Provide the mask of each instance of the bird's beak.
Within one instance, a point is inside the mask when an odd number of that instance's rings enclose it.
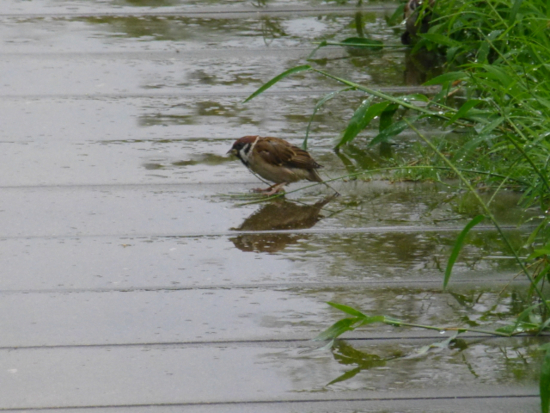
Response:
[[[228,154],[237,155],[237,150],[233,148],[229,150],[226,154]]]

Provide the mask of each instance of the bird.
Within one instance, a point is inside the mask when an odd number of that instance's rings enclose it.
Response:
[[[228,153],[235,155],[251,172],[266,180],[275,183],[266,189],[254,189],[253,192],[262,192],[269,196],[284,191],[284,185],[302,180],[323,183],[328,186],[321,178],[316,170],[323,167],[316,162],[308,152],[293,145],[282,139],[274,137],[262,137],[257,136],[245,136],[235,141]]]

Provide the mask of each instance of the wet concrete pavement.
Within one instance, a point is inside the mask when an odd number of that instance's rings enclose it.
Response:
[[[1,101],[0,146],[0,258],[2,273],[0,280],[0,411],[141,411],[392,412],[522,412],[538,411],[537,370],[540,340],[529,338],[497,339],[471,335],[452,348],[417,354],[421,347],[448,337],[423,330],[374,325],[348,335],[331,351],[310,340],[342,316],[326,304],[327,300],[355,306],[369,314],[382,314],[421,324],[497,326],[516,315],[526,299],[524,284],[518,279],[505,289],[517,270],[492,228],[480,226],[474,230],[456,267],[451,294],[441,292],[442,272],[456,236],[471,216],[467,201],[450,189],[432,184],[351,181],[334,183],[343,196],[326,204],[321,201],[331,192],[320,186],[290,194],[287,201],[240,206],[238,196],[259,184],[238,162],[225,156],[234,139],[247,134],[275,135],[300,144],[316,101],[339,85],[312,75],[296,75],[246,105],[242,100],[269,78],[304,61],[319,39],[353,37],[358,14],[366,30],[379,39],[396,44],[400,35],[383,20],[397,7],[392,3],[367,5],[273,1],[244,4],[233,2],[120,1],[112,2],[57,1],[33,2],[10,0],[0,4]],[[386,90],[417,90],[404,77],[405,51],[399,48],[352,58],[340,47],[318,50],[315,65],[339,75]],[[330,148],[362,96],[354,93],[334,99],[313,121],[310,151],[324,166],[324,176],[342,176],[350,169],[378,163],[380,155],[360,145],[342,151],[351,164],[346,166]],[[494,211],[518,242],[530,232],[516,225],[527,218],[515,205],[519,195],[510,193],[499,198]],[[406,159],[416,138],[406,134],[393,153]]]

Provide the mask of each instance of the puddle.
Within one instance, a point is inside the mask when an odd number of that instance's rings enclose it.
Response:
[[[12,384],[3,385],[0,395],[12,405],[40,406],[48,402],[52,394],[64,393],[66,397],[57,406],[62,407],[97,403],[101,405],[115,401],[116,405],[154,404],[159,397],[171,404],[184,403],[204,403],[205,399],[220,403],[229,400],[237,401],[246,399],[251,402],[274,398],[288,400],[329,399],[331,395],[341,394],[348,398],[374,398],[376,391],[382,392],[381,397],[397,396],[414,397],[415,392],[424,391],[436,398],[436,392],[446,397],[484,394],[496,382],[511,386],[523,383],[532,388],[536,370],[527,368],[527,364],[536,360],[535,344],[519,339],[506,343],[499,342],[471,343],[469,348],[453,355],[449,352],[417,360],[413,359],[401,363],[402,369],[392,369],[374,362],[370,370],[365,369],[355,376],[355,385],[349,380],[327,386],[326,377],[337,377],[354,367],[346,364],[342,356],[338,364],[326,355],[313,358],[300,355],[300,349],[291,350],[292,358],[283,364],[288,351],[275,347],[264,347],[215,346],[211,348],[178,346],[122,349],[117,347],[106,349],[68,349],[58,361],[59,352],[54,349],[39,349],[32,352],[22,351],[14,352],[13,360],[20,369],[19,378],[38,386],[32,401],[27,401]],[[232,385],[223,386],[213,395],[210,388],[221,382],[226,373],[232,376]],[[162,390],[152,393],[147,391],[147,385],[153,379]],[[385,353],[403,353],[410,350],[405,346],[398,348],[391,346]],[[98,382],[85,393],[78,390],[91,382]],[[32,365],[35,373],[33,378],[24,367]],[[102,369],[94,360],[103,360],[108,369]],[[56,360],[56,369],[52,372],[48,360]],[[114,387],[119,389],[113,397],[108,390]],[[505,373],[513,365],[516,375]],[[172,383],[178,383],[178,392],[173,392]],[[190,366],[197,372],[191,375],[186,371]],[[527,408],[531,407],[530,400],[523,400]],[[496,373],[496,377],[487,376],[489,372]],[[51,380],[44,380],[49,371]],[[527,393],[518,389],[515,394]]]
[[[263,285],[292,285],[297,282],[336,284],[340,283],[373,282],[379,285],[428,285],[440,288],[446,263],[458,232],[414,232],[407,234],[399,230],[376,233],[277,233],[212,236],[132,237],[115,238],[106,236],[92,236],[22,239],[2,239],[3,263],[6,272],[18,274],[18,277],[5,277],[0,283],[3,291],[39,290],[122,289],[180,289],[216,286]],[[468,239],[460,258],[456,263],[452,282],[506,283],[512,279],[518,269],[514,260],[502,255],[502,244],[494,231],[480,232],[474,231]]]
[[[465,388],[482,388],[497,384],[510,383],[535,386],[538,380],[539,369],[532,367],[539,363],[540,355],[537,349],[542,341],[534,338],[494,339],[459,339],[448,348],[430,350],[427,354],[414,356],[420,347],[438,343],[444,339],[418,340],[413,343],[399,344],[389,342],[373,344],[359,341],[339,342],[331,351],[334,363],[329,360],[318,358],[312,360],[296,351],[288,355],[281,352],[276,355],[282,358],[288,356],[301,362],[290,375],[296,383],[308,383],[315,392],[355,392],[363,390],[385,392],[405,392],[413,390],[436,388],[443,393],[454,390],[460,393]],[[284,363],[273,362],[273,365],[282,367]]]

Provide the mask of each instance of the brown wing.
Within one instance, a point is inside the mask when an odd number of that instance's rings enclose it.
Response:
[[[256,145],[256,149],[259,156],[269,163],[282,166],[294,168],[301,168],[310,170],[319,168],[321,167],[311,156],[308,152],[296,147],[281,139],[268,137],[259,140]]]

